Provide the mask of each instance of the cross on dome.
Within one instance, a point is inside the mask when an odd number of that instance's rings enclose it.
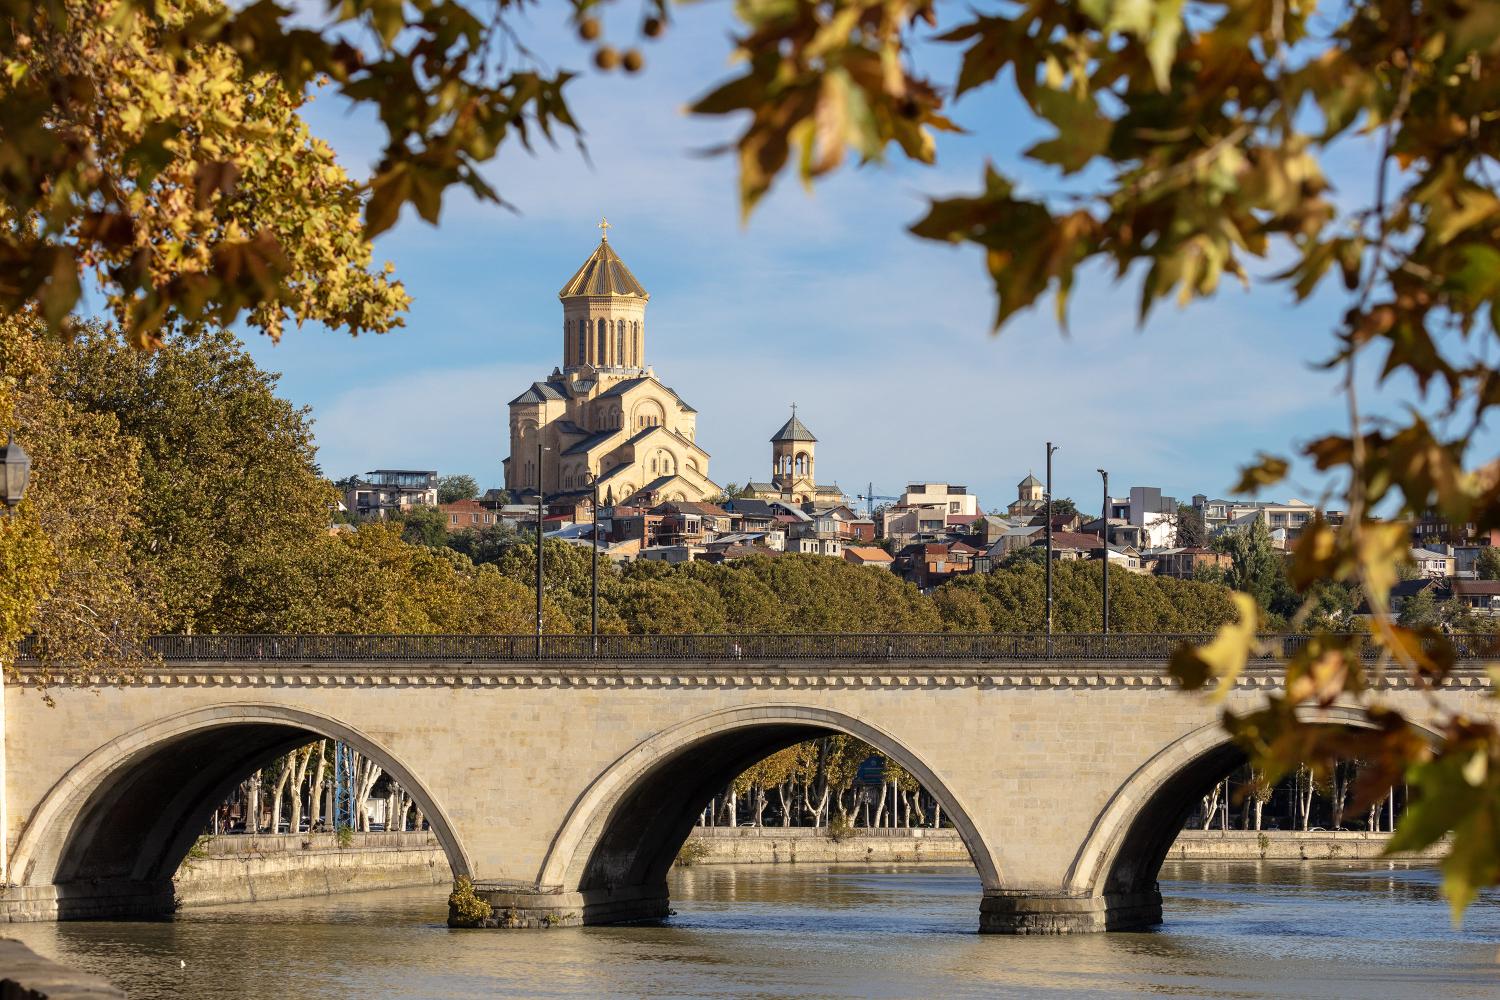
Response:
[[[601,231],[601,242],[607,242],[608,236],[607,230],[613,226],[607,221],[607,217],[601,217],[601,221],[597,226]]]

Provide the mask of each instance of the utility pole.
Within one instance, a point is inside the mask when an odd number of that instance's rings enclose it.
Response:
[[[1046,445],[1045,537],[1046,541],[1045,591],[1047,648],[1049,657],[1052,651],[1053,619],[1053,538],[1052,515],[1053,488],[1052,483],[1052,456],[1057,449],[1049,440]]]
[[[543,614],[543,563],[544,499],[544,482],[543,467],[545,447],[539,440],[537,447],[537,482],[536,544],[535,573],[536,608],[536,630],[535,641],[536,656],[539,661],[542,656],[542,640],[544,623]]]
[[[1103,584],[1102,607],[1103,633],[1106,637],[1109,632],[1109,532],[1110,498],[1108,486],[1108,472],[1102,468],[1097,470],[1102,477],[1103,487],[1102,510],[1101,514],[1103,546]]]

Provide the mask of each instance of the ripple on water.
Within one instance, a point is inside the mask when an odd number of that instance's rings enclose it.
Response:
[[[973,869],[951,866],[822,867],[818,866],[702,866],[673,874],[674,917],[657,925],[523,932],[449,931],[444,925],[444,890],[431,888],[188,910],[171,922],[13,925],[6,930],[42,952],[105,974],[139,998],[380,996],[384,1000],[436,997],[990,997],[1120,997],[1148,995],[1315,998],[1418,996],[1427,999],[1500,996],[1495,960],[1500,934],[1500,899],[1487,893],[1460,930],[1452,928],[1432,870],[1406,865],[1231,863],[1169,863],[1162,874],[1167,920],[1157,932],[1049,938],[988,937],[975,934],[981,888]]]

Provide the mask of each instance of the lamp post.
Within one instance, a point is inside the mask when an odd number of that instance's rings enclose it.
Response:
[[[537,660],[542,658],[544,620],[543,615],[543,542],[545,505],[544,500],[544,454],[548,449],[539,442],[537,446],[537,501],[535,579],[536,601],[536,632],[535,643]]]
[[[599,533],[600,529],[599,512],[598,476],[591,474],[589,478],[592,494],[592,514],[593,518],[592,533],[593,549],[591,591],[591,633],[593,654],[597,657],[599,632],[598,621],[598,606],[599,598],[598,575],[599,553]]]
[[[1102,478],[1102,510],[1101,514],[1103,546],[1103,580],[1102,611],[1103,633],[1106,637],[1109,632],[1109,528],[1110,500],[1108,486],[1108,472],[1102,468],[1097,470]]]
[[[1052,457],[1057,448],[1049,440],[1046,445],[1045,537],[1046,541],[1045,598],[1047,652],[1050,657],[1052,650],[1053,620],[1053,541],[1052,508],[1053,491],[1052,482]]]
[[[19,504],[25,492],[28,483],[31,465],[31,459],[22,447],[8,433],[6,446],[0,450],[0,498],[4,503],[7,515]]]

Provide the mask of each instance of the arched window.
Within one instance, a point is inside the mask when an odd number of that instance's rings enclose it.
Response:
[[[626,324],[624,320],[619,320],[616,324],[616,364],[622,366],[626,364],[625,349],[625,334]]]
[[[637,321],[633,323],[634,343],[634,351],[633,362],[636,367],[643,367],[643,339],[641,334],[640,323]]]
[[[597,349],[596,353],[595,364],[603,366],[605,362],[606,348],[607,344],[606,321],[601,317],[597,322]]]
[[[587,350],[587,324],[586,320],[579,319],[576,324],[576,354],[575,363],[581,365],[585,363]]]

